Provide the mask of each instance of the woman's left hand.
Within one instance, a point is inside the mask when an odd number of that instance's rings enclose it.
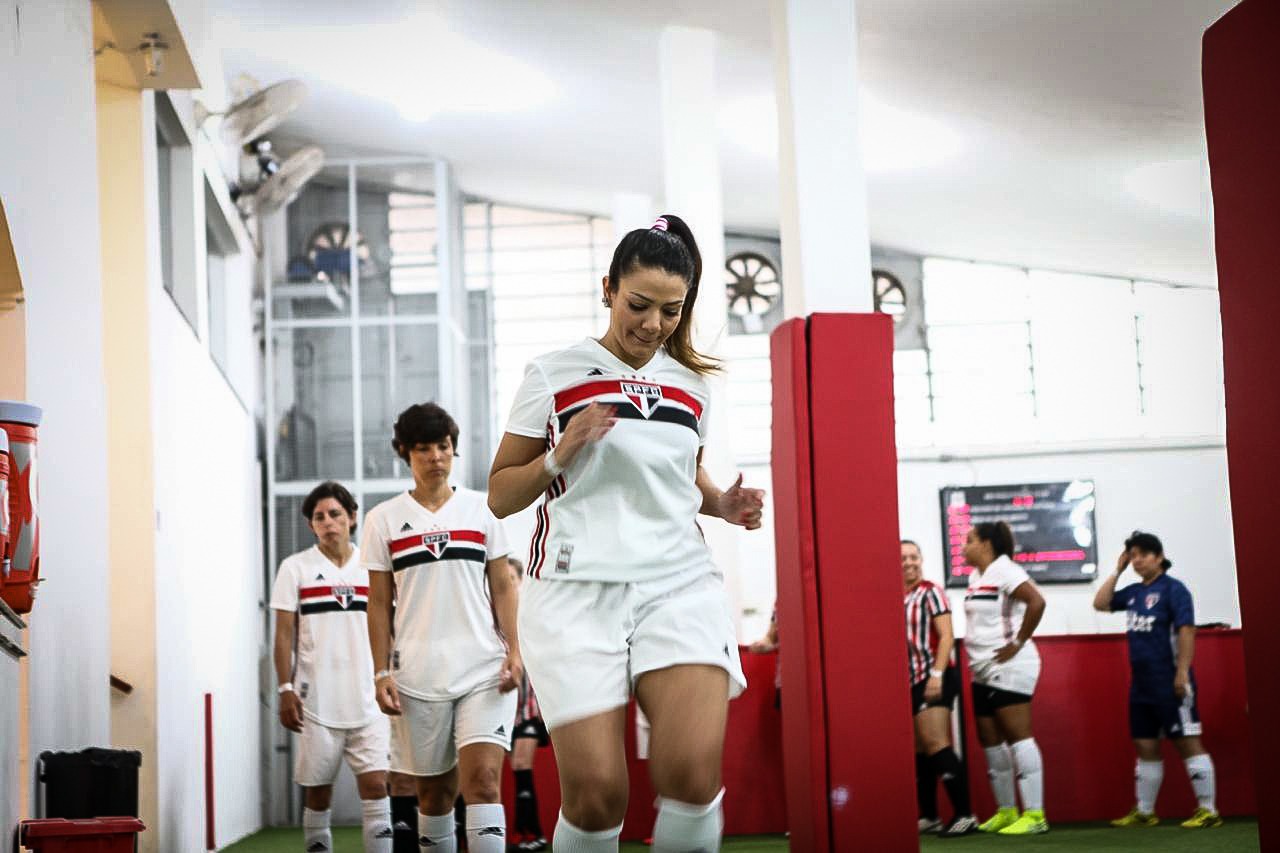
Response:
[[[1186,698],[1190,686],[1189,679],[1189,674],[1182,672],[1176,672],[1173,686],[1175,695],[1180,699]]]
[[[1012,659],[1022,649],[1022,644],[1016,642],[1012,642],[998,649],[994,654],[994,660],[998,663],[1005,663]]]
[[[719,516],[729,523],[742,526],[749,530],[758,529],[761,525],[763,506],[764,490],[742,487],[743,476],[740,472],[734,484],[719,496]]]
[[[499,693],[507,693],[519,687],[524,677],[524,668],[522,658],[519,652],[513,650],[508,652],[500,674]]]

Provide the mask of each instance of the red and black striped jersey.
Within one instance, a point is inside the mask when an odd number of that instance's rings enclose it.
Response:
[[[950,612],[949,602],[945,592],[941,587],[927,580],[922,580],[918,585],[904,594],[907,645],[910,683],[915,684],[929,676],[930,670],[934,669],[939,638],[934,622],[936,617]],[[952,656],[941,668],[951,665]]]
[[[359,549],[354,549],[346,564],[339,568],[315,546],[283,560],[274,582],[270,606],[275,610],[297,612],[296,658],[293,679],[294,688],[302,700],[305,718],[332,728],[356,728],[367,724],[380,715],[374,696],[373,673],[367,627],[368,573],[361,565]]]
[[[495,626],[486,575],[487,563],[507,557],[509,545],[501,524],[491,513],[483,494],[460,487],[440,509],[433,513],[405,492],[372,508],[364,520],[362,547],[364,567],[371,572],[392,572],[396,591],[395,638],[390,665],[399,690],[413,697],[434,701],[454,699],[499,681],[507,649]]]
[[[542,440],[549,451],[555,447],[573,417],[594,402],[612,406],[619,422],[603,439],[584,448],[562,474],[552,482],[537,509],[527,574],[539,579],[631,582],[682,571],[712,571],[711,556],[695,520],[703,499],[696,484],[697,456],[705,438],[710,394],[705,380],[660,349],[642,369],[629,367],[594,339],[531,360],[515,399],[506,432]]]

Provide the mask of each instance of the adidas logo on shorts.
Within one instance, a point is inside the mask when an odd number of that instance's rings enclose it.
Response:
[[[394,838],[394,832],[393,827],[387,826],[377,832],[374,837],[378,839],[389,838]]]
[[[505,725],[500,725],[495,732],[495,734],[505,736]]]
[[[476,836],[490,836],[503,837],[505,834],[504,828],[499,826],[490,826],[479,829]]]

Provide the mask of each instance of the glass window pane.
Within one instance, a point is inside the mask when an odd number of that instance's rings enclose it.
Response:
[[[291,555],[315,545],[315,537],[301,513],[304,496],[277,496],[274,507],[276,527],[275,540],[277,565],[270,567],[271,574],[273,579],[281,561]]]
[[[277,421],[271,433],[276,459],[276,478],[278,482],[331,478],[344,479],[353,476],[353,404],[351,350],[351,332],[344,328],[304,328],[278,331],[273,335],[275,409]]]
[[[1224,435],[1225,427],[1221,322],[1217,293],[1213,291],[1139,283],[1135,287],[1139,318],[1138,327],[1142,383],[1144,390],[1144,422],[1146,434],[1166,436],[1187,435]]]
[[[437,326],[431,325],[395,325],[361,328],[363,477],[370,478],[412,477],[406,465],[396,455],[391,446],[393,424],[398,414],[412,404],[435,400],[439,393]]]

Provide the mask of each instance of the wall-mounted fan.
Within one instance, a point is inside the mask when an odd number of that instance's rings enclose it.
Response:
[[[764,318],[776,307],[781,295],[781,284],[777,269],[771,259],[755,251],[742,251],[727,257],[725,264],[726,295],[730,314],[740,319],[746,333],[757,333],[764,330]]]
[[[335,282],[346,282],[349,278],[350,262],[353,234],[348,222],[327,222],[315,229],[307,241],[306,253],[316,277]],[[370,258],[370,250],[363,235],[356,231],[354,235],[356,261],[363,268]]]
[[[901,281],[892,272],[882,269],[872,269],[872,276],[874,307],[875,311],[893,316],[895,326],[900,324],[906,316],[908,299],[906,291]]]
[[[320,147],[312,145],[302,148],[281,162],[274,160],[273,156],[259,158],[261,180],[255,185],[241,184],[232,188],[232,196],[244,216],[268,214],[288,204],[308,181],[316,175],[324,165],[325,155]],[[270,151],[268,146],[265,150],[268,155]]]
[[[220,131],[225,140],[233,146],[238,146],[257,140],[275,128],[304,102],[307,96],[307,87],[301,80],[291,79],[257,90],[235,102],[223,112],[211,112],[197,101],[196,106],[196,119],[200,123],[213,116],[223,116]]]

